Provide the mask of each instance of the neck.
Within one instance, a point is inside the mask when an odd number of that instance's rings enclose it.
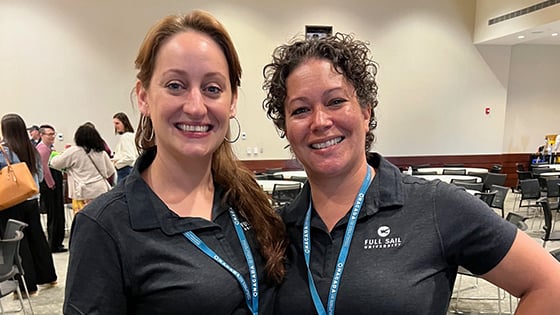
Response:
[[[367,169],[367,163],[364,163],[343,177],[331,178],[308,178],[311,188],[311,196],[313,203],[315,209],[327,227],[331,232],[337,222],[350,211],[366,175]],[[372,179],[375,173],[372,167]]]
[[[212,207],[214,194],[214,185],[211,173],[211,161],[182,160],[178,160],[168,157],[162,157],[158,152],[152,164],[143,172],[142,176],[149,186],[168,207],[172,211],[182,217],[199,217],[211,220]]]

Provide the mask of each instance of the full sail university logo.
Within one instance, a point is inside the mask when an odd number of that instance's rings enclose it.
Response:
[[[377,229],[377,236],[379,237],[373,238],[366,238],[364,241],[364,250],[377,249],[395,248],[401,246],[402,242],[400,237],[395,235],[391,235],[391,227],[383,225]]]

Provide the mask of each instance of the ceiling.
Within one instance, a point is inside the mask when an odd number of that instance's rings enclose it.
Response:
[[[560,20],[552,23],[544,25],[508,35],[500,38],[494,39],[479,43],[483,45],[506,45],[510,46],[517,45],[560,45]],[[524,38],[519,38],[519,36],[524,36]],[[552,35],[556,33],[556,37]]]

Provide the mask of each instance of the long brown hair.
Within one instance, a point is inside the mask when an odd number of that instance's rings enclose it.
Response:
[[[279,216],[272,208],[267,196],[256,182],[251,171],[242,165],[235,156],[230,144],[224,140],[213,155],[212,164],[212,172],[214,181],[225,189],[224,201],[234,206],[240,213],[252,226],[260,247],[260,251],[266,261],[265,269],[269,280],[278,284],[284,276],[284,256],[286,244],[285,228]],[[205,34],[212,38],[219,46],[223,52],[228,62],[229,77],[233,95],[237,94],[241,76],[241,68],[238,56],[231,39],[224,26],[211,15],[205,12],[196,10],[186,15],[172,15],[166,17],[154,25],[147,34],[140,48],[135,64],[138,71],[137,78],[145,89],[148,89],[154,70],[156,58],[162,43],[173,35],[190,30],[194,30]],[[149,117],[141,115],[136,135],[136,141],[139,151],[145,151],[156,146],[153,127]],[[229,129],[226,137],[231,138]]]
[[[37,166],[38,158],[38,152],[32,144],[29,138],[24,120],[18,114],[7,114],[2,117],[1,123],[1,127],[3,138],[10,151],[15,153],[18,156],[19,160],[26,163],[31,173],[36,175],[38,172]]]

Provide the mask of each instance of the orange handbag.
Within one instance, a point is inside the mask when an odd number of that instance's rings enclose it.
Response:
[[[0,211],[9,208],[22,202],[33,196],[39,192],[39,190],[31,173],[25,162],[23,162],[12,164],[2,145],[0,143],[0,149],[8,165],[0,169]]]

